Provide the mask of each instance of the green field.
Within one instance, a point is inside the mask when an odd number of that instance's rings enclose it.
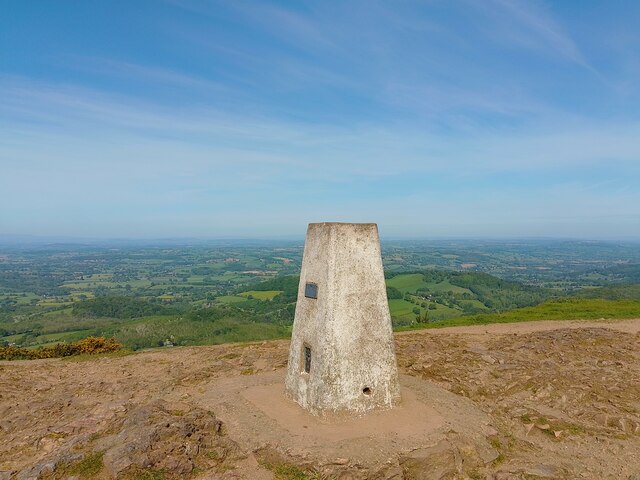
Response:
[[[32,292],[27,292],[20,294],[5,294],[7,295],[0,294],[0,302],[5,301],[11,301],[16,302],[16,305],[21,306],[26,306],[39,301],[40,297]]]
[[[94,288],[98,286],[109,287],[113,287],[117,285],[117,282],[112,281],[114,275],[110,274],[95,274],[91,275],[84,276],[79,280],[69,281],[64,283],[63,286],[70,289],[85,290],[89,290]]]
[[[225,295],[216,298],[216,301],[221,303],[228,304],[233,304],[245,302],[247,301],[247,298],[242,296],[229,295]]]
[[[92,246],[54,245],[46,248],[0,247],[0,344],[30,347],[94,335],[114,336],[131,348],[279,338],[290,334],[300,280],[299,275],[303,249],[301,242],[251,242],[244,244],[227,241],[202,245]],[[619,303],[640,301],[640,250],[637,245],[595,245],[591,242],[501,244],[452,242],[437,243],[421,242],[382,244],[391,317],[395,328],[551,319],[640,317],[638,303]]]
[[[447,280],[440,282],[433,282],[425,283],[430,292],[441,293],[449,292],[458,293],[473,293],[469,289],[452,284]]]
[[[448,292],[459,293],[472,293],[469,289],[451,284],[447,279],[440,282],[425,282],[424,274],[418,273],[413,273],[411,274],[400,274],[386,280],[387,286],[395,287],[403,293],[413,293],[420,289],[428,289],[429,292],[440,293]]]
[[[415,319],[416,314],[412,312],[412,311],[415,306],[413,303],[406,301],[402,299],[392,299],[388,300],[391,317],[395,319],[402,319],[411,320]]]
[[[252,297],[256,299],[263,300],[271,300],[275,297],[283,293],[283,290],[274,290],[262,291],[252,290],[250,291],[243,292],[238,295],[245,297]]]
[[[401,291],[403,293],[414,292],[420,288],[423,288],[428,286],[424,279],[424,275],[419,273],[413,274],[401,274],[394,277],[386,280],[387,286],[394,287]]]
[[[428,312],[428,317],[429,321],[437,321],[462,315],[464,312],[433,302],[424,302],[435,306],[434,311],[402,299],[390,299],[389,302],[390,313],[392,318],[397,325],[403,325],[409,322],[415,322],[417,314],[413,311],[416,307],[420,309],[420,315],[424,316],[425,312]]]
[[[67,342],[71,342],[79,340],[88,336],[90,336],[94,333],[94,329],[87,329],[85,330],[76,330],[69,332],[60,332],[48,334],[39,335],[37,338],[38,342],[43,344],[48,343]]]

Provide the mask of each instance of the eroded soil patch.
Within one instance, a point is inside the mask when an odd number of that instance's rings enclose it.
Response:
[[[83,361],[55,360],[0,362],[0,478],[201,478],[272,478],[288,471],[307,478],[567,478],[629,479],[640,474],[640,320],[619,322],[560,322],[504,325],[406,333],[396,336],[399,366],[404,374],[464,400],[489,420],[482,435],[495,453],[494,458],[454,427],[429,443],[378,454],[383,463],[341,456],[323,455],[317,446],[285,452],[276,441],[260,444],[233,437],[233,425],[225,423],[225,408],[208,408],[202,401],[229,380],[282,374],[286,365],[288,342],[281,341],[242,345],[160,349],[118,358],[99,358]],[[256,428],[268,428],[268,423],[255,422]],[[114,458],[126,460],[117,466]]]

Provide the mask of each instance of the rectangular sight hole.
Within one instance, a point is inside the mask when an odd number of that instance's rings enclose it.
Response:
[[[310,298],[317,299],[318,292],[318,288],[317,284],[307,282],[305,285],[305,297]]]
[[[306,373],[310,373],[311,365],[311,349],[310,347],[305,345],[304,348],[304,372]]]

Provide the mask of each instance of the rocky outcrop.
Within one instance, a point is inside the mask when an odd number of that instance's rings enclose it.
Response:
[[[197,469],[206,469],[214,472],[225,470],[228,463],[243,458],[236,444],[224,434],[224,425],[212,413],[198,408],[190,408],[186,411],[176,409],[168,402],[158,400],[131,409],[104,432],[69,443],[27,469],[16,473],[11,478],[18,480],[53,479],[66,478],[81,466],[84,459],[93,454],[102,464],[94,468],[105,478],[137,478],[144,472],[162,472],[163,478],[183,478],[193,473]]]

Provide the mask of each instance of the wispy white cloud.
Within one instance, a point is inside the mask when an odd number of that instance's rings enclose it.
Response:
[[[498,38],[506,46],[511,45],[542,52],[547,55],[560,57],[587,68],[593,69],[571,36],[543,3],[538,1],[508,0],[491,0],[486,2],[472,2],[468,4],[480,9],[494,21],[490,25],[486,25],[485,31],[488,35]]]
[[[230,11],[234,12],[250,22],[249,28],[256,28],[292,46],[297,47],[303,46],[307,47],[336,48],[335,44],[309,16],[297,12],[290,8],[283,7],[270,3],[258,1],[228,2],[223,3],[198,0],[168,0],[169,3],[186,10],[199,14],[218,18]],[[303,3],[300,8],[308,8]]]
[[[77,156],[77,162],[120,164],[145,172],[149,163],[166,172],[213,167],[226,171],[239,166],[238,178],[269,182],[283,175],[308,180],[321,179],[340,183],[356,175],[370,178],[432,172],[479,175],[500,172],[539,172],[604,164],[635,169],[640,158],[640,124],[612,124],[608,122],[553,120],[553,114],[540,113],[549,122],[543,127],[530,128],[527,132],[481,129],[460,133],[436,133],[429,124],[379,118],[345,127],[193,107],[172,108],[127,97],[69,85],[63,86],[38,83],[12,77],[0,77],[0,118],[1,132],[0,158],[6,165],[16,158],[68,163]],[[83,154],[78,156],[64,145],[78,145]],[[248,168],[260,175],[250,175]]]
[[[229,92],[230,88],[229,84],[210,80],[201,76],[181,72],[174,69],[164,68],[152,65],[145,65],[102,57],[68,56],[70,66],[77,70],[126,79],[136,81],[143,85],[174,85],[197,90],[201,89],[222,92]]]
[[[296,12],[290,9],[258,1],[231,3],[232,7],[273,35],[294,46],[299,46],[301,42],[307,47],[311,46],[316,47],[336,49],[337,46],[328,35],[324,33],[317,22],[307,16]]]
[[[565,115],[554,107],[539,99],[531,98],[528,94],[517,88],[494,88],[481,91],[447,85],[428,85],[404,84],[396,82],[390,82],[387,86],[386,90],[388,101],[394,104],[432,116],[436,116],[456,114],[465,114],[469,117],[479,114],[491,114],[500,117],[507,117],[521,121],[528,118],[554,114],[559,115]],[[477,121],[482,123],[482,118]]]

